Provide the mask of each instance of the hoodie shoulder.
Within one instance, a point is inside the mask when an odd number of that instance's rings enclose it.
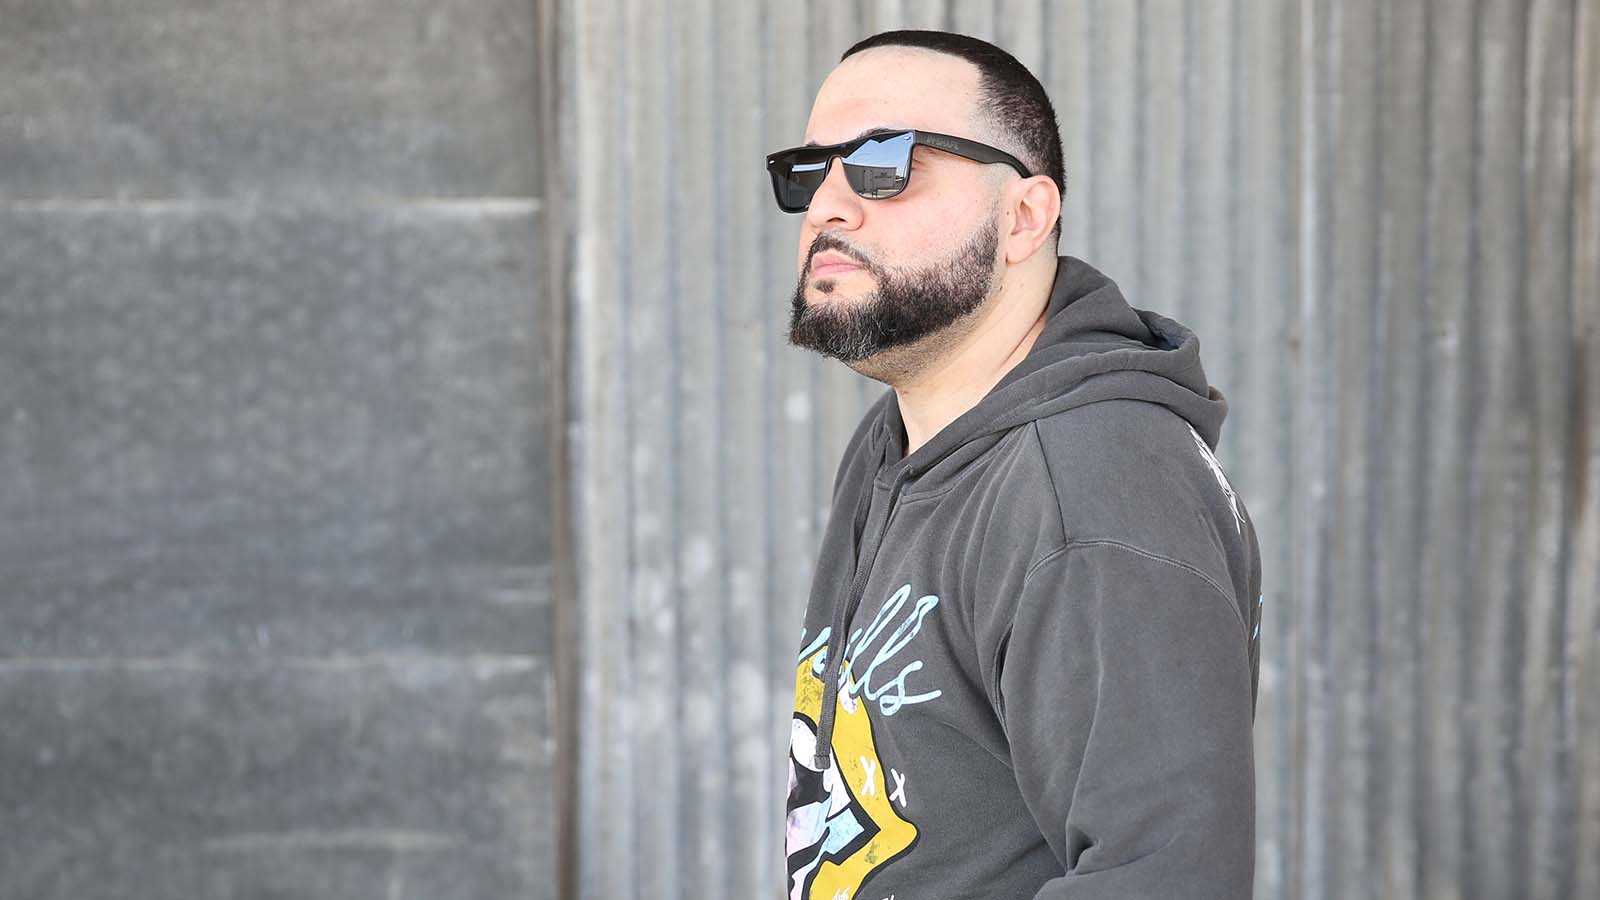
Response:
[[[1248,561],[1254,542],[1247,514],[1211,449],[1187,419],[1164,405],[1132,399],[1114,399],[1081,406],[1036,420],[1039,442],[1062,515],[1062,527],[1067,543],[1112,542],[1200,569],[1223,590],[1236,581],[1241,561]]]

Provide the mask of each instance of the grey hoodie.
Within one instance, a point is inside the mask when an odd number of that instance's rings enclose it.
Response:
[[[1260,559],[1251,519],[1213,455],[1228,404],[1203,374],[1196,335],[1173,319],[1130,307],[1113,281],[1080,259],[1060,256],[1044,328],[1026,357],[977,403],[908,456],[896,395],[889,389],[864,415],[838,467],[796,662],[787,810],[788,898],[867,900],[1249,898],[1254,868],[1253,726],[1259,666]]]

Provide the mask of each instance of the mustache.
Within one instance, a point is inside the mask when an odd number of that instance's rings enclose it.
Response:
[[[826,232],[819,235],[813,242],[808,253],[806,261],[806,271],[810,270],[814,257],[818,254],[825,251],[833,251],[841,254],[854,261],[870,272],[876,272],[877,268],[874,263],[863,254],[831,234]]]

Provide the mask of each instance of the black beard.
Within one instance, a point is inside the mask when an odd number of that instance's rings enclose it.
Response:
[[[888,348],[911,343],[940,331],[980,308],[990,291],[999,233],[992,217],[949,259],[909,272],[891,272],[855,256],[851,259],[878,283],[878,291],[857,300],[837,305],[811,305],[806,302],[805,289],[810,269],[809,261],[793,293],[789,343],[849,363],[866,359]],[[817,281],[818,292],[831,294],[835,284],[828,278]],[[813,253],[832,248],[826,244],[814,248]]]

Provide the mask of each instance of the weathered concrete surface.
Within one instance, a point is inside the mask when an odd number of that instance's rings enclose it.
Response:
[[[0,522],[0,833],[0,896],[38,898],[553,898],[555,761],[550,621],[549,390],[534,114],[534,9],[521,2],[419,4],[87,3],[15,1],[0,7]]]

